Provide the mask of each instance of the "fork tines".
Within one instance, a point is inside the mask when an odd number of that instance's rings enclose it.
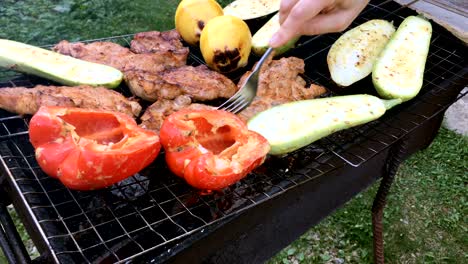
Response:
[[[217,109],[228,111],[233,113],[236,114],[246,108],[250,103],[250,101],[245,95],[242,91],[242,89],[218,107]]]

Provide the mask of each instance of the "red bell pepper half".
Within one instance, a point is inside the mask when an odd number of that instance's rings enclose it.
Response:
[[[160,132],[161,142],[165,150],[166,162],[172,172],[183,178],[191,185],[196,188],[206,190],[219,190],[235,183],[244,177],[255,168],[263,163],[270,148],[268,141],[261,135],[248,129],[245,123],[234,114],[219,110],[180,110],[167,117],[163,123]]]
[[[139,127],[133,119],[127,115],[115,112],[63,107],[41,107],[37,113],[31,118],[29,125],[29,132],[30,140],[35,149],[36,159],[43,171],[52,177],[57,178],[66,186],[71,189],[82,190],[93,190],[107,187],[129,177],[138,172],[151,163],[158,155],[161,147],[157,134]]]

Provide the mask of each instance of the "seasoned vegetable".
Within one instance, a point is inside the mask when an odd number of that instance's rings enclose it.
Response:
[[[346,32],[337,39],[330,49],[327,57],[327,61],[332,80],[340,86],[348,86],[364,78],[370,74],[378,56],[385,46],[392,35],[395,31],[393,24],[385,20],[375,19],[366,22]]]
[[[252,40],[252,50],[255,54],[259,56],[263,55],[269,46],[269,42],[272,36],[278,31],[280,27],[279,18],[279,13],[277,13],[269,20],[253,35]],[[297,42],[298,38],[294,38],[284,45],[275,49],[275,56],[279,55],[287,51],[293,47],[296,42]]]
[[[223,10],[225,15],[230,15],[235,16],[244,20],[247,20],[257,18],[271,14],[279,10],[281,0],[236,0],[226,6]]]
[[[372,72],[372,79],[375,87],[379,95],[385,98],[399,98],[405,101],[412,99],[418,94],[422,86],[424,71],[429,49],[432,32],[432,27],[429,21],[417,16],[409,16],[400,25],[381,54]]]
[[[248,128],[259,133],[267,139],[271,147],[270,154],[275,155],[285,154],[298,149],[335,132],[341,130],[369,122],[377,119],[383,115],[387,109],[402,102],[400,99],[384,100],[374,96],[362,94],[297,101],[276,106],[265,111],[261,112],[248,121]]]
[[[166,153],[165,158],[170,169],[178,176],[183,178],[195,188],[209,190],[218,190],[233,184],[243,178],[252,170],[263,163],[270,147],[266,139],[257,133],[248,130],[246,125],[235,114],[219,110],[182,110],[172,114],[165,119],[160,131],[161,141]]]
[[[42,77],[51,80],[55,81],[61,84],[73,86],[78,85],[104,86],[109,88],[113,88],[119,85],[122,81],[123,75],[119,70],[108,66],[81,60],[60,54],[49,50],[18,42],[4,39],[0,39],[0,67],[8,68],[17,71]]]
[[[58,179],[66,186],[71,189],[82,190],[93,190],[107,187],[136,173],[151,163],[157,156],[160,150],[159,136],[154,132],[140,128],[132,118],[125,114],[115,112],[63,107],[51,107],[43,106],[32,118],[29,125],[30,140],[35,149],[36,159],[42,170],[50,176]]]

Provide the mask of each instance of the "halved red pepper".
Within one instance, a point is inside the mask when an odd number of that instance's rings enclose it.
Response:
[[[36,159],[43,171],[52,177],[57,178],[68,188],[79,190],[92,190],[107,187],[124,179],[138,172],[151,163],[158,155],[161,147],[158,135],[154,132],[140,128],[132,118],[124,114],[115,112],[63,107],[41,107],[37,113],[31,118],[29,125],[29,132],[30,140],[35,149]]]
[[[165,150],[165,159],[171,171],[177,175],[184,178],[189,184],[196,188],[206,190],[219,190],[235,183],[244,177],[255,168],[263,163],[270,148],[268,141],[261,135],[248,129],[245,123],[234,114],[220,110],[182,110],[169,115],[163,123],[160,132],[161,142]]]

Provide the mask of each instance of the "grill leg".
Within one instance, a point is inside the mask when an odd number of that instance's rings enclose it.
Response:
[[[382,222],[383,214],[383,210],[386,204],[386,199],[394,179],[399,166],[403,160],[404,156],[406,152],[406,143],[403,139],[398,142],[395,145],[390,151],[389,156],[386,163],[386,167],[378,190],[373,202],[372,211],[373,240],[374,258],[374,264],[384,264],[384,255],[383,232],[383,226]]]
[[[8,212],[6,206],[0,198],[0,246],[2,247],[4,254],[7,258],[10,263],[30,263],[31,261],[26,249],[24,245]]]
[[[0,245],[2,249],[4,255],[10,264],[11,263],[15,263],[16,261],[13,251],[11,248],[11,246],[7,239],[4,230],[3,232],[3,228],[1,228],[0,231]]]

